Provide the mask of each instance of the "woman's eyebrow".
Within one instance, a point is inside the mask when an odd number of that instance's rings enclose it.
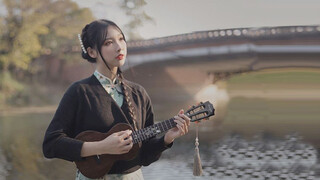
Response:
[[[113,38],[122,36],[122,34],[120,33],[112,37],[106,37],[105,41],[106,40],[113,39]]]

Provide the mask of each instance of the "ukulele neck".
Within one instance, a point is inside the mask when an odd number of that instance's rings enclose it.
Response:
[[[146,140],[157,135],[167,131],[175,127],[176,127],[176,123],[174,122],[174,118],[173,118],[157,123],[145,128],[132,132],[133,144],[138,143]]]

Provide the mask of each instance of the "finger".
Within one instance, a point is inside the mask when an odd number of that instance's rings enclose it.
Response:
[[[181,109],[178,114],[184,114],[184,110],[182,109]]]
[[[189,127],[190,125],[191,119],[189,117],[185,116],[185,118],[183,118],[185,121],[187,126]]]
[[[180,132],[181,130],[184,131],[184,124],[181,122],[177,120],[175,121],[177,124],[176,126],[179,130]]]
[[[184,114],[180,114],[176,117],[179,117],[185,121],[188,123],[186,124],[190,124],[190,118]]]
[[[187,121],[188,128],[190,125],[191,119],[189,118]]]
[[[123,130],[125,131],[120,131],[113,134],[116,134],[117,136],[121,136],[129,130]]]
[[[189,120],[186,120],[180,117],[177,117],[177,121],[178,120],[183,123],[184,126],[189,126],[187,125],[191,123],[187,121]]]
[[[186,121],[184,121],[184,124],[182,128],[183,128],[184,132],[185,135],[188,131],[188,126]]]
[[[174,116],[175,119],[180,121],[183,122],[185,120],[179,116]]]
[[[180,126],[183,132],[183,134],[187,133],[188,131],[188,126],[186,121],[184,120],[179,121],[181,120],[179,120],[174,121],[177,123],[177,128],[179,124],[179,126]]]
[[[133,143],[131,143],[123,147],[122,152],[125,153],[129,152],[132,148],[133,147]]]
[[[184,114],[179,114],[178,116],[187,121],[190,121],[190,118]]]
[[[183,126],[179,125],[177,126],[178,128],[180,133],[180,137],[181,136],[185,134],[184,128],[183,130]]]
[[[122,144],[127,145],[132,143],[132,137],[131,136],[127,138],[122,142],[124,143]]]
[[[188,133],[188,129],[189,125],[186,123],[185,127],[184,125],[185,133]]]
[[[131,135],[132,131],[131,130],[127,130],[125,131],[124,132],[124,133],[120,135],[120,139],[124,140],[125,139],[129,136]]]
[[[190,118],[184,115],[183,115],[182,119],[186,122],[186,126],[189,126],[190,124]]]
[[[179,119],[176,119],[173,121],[177,123],[177,125],[184,126],[184,121]]]

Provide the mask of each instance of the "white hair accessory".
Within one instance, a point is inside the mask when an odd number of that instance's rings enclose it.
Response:
[[[80,45],[82,50],[86,55],[87,52],[84,46],[82,41],[81,36],[82,35],[78,34],[78,38],[80,42]]]

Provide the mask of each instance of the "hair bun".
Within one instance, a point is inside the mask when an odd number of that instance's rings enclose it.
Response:
[[[86,60],[91,63],[95,63],[96,61],[96,59],[91,57],[91,56],[88,55],[90,54],[82,52],[82,58]]]

